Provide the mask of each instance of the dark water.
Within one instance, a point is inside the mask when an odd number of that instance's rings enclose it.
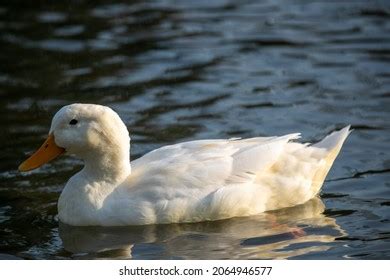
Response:
[[[161,0],[106,3],[102,1],[59,1],[44,5],[44,1],[10,1],[0,4],[0,137],[1,149],[0,174],[0,256],[4,258],[18,257],[31,259],[76,258],[208,259],[287,258],[310,259],[390,259],[390,116],[390,5],[388,1],[176,1]],[[297,207],[253,217],[195,224],[118,228],[72,228],[58,223],[56,205],[58,197],[67,179],[80,168],[80,160],[64,157],[29,174],[21,174],[16,170],[19,163],[42,142],[48,131],[52,115],[62,106],[74,102],[97,103],[112,106],[121,116],[132,134],[132,159],[165,144],[193,139],[258,136],[302,132],[304,140],[315,141],[335,129],[351,123],[354,128],[324,185],[320,198]]]

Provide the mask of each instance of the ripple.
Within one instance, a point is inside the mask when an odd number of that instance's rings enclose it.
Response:
[[[54,34],[54,35],[59,36],[65,37],[78,35],[82,34],[85,30],[85,26],[81,25],[70,25],[72,26],[67,26],[60,28],[55,29]]]
[[[58,52],[58,51],[63,52],[74,53],[82,51],[86,48],[86,44],[83,42],[79,40],[72,40],[54,39],[50,39],[48,40],[44,40],[36,44],[40,47],[45,50],[53,51]]]
[[[45,23],[56,23],[63,22],[66,20],[67,16],[65,13],[55,12],[41,12],[38,16],[38,21]]]

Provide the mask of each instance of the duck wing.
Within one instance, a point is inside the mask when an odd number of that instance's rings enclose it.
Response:
[[[230,139],[202,140],[186,142],[178,144],[166,146],[155,150],[132,162],[132,172],[144,178],[149,178],[149,183],[153,183],[166,186],[179,188],[184,185],[193,187],[199,189],[207,188],[211,186],[218,187],[234,184],[238,184],[247,183],[253,181],[257,174],[273,165],[277,161],[285,146],[291,140],[299,138],[299,133],[276,137],[261,137],[246,139]]]

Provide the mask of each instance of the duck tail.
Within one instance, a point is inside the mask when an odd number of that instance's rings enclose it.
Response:
[[[341,148],[341,147],[345,140],[352,131],[350,128],[350,124],[342,129],[341,130],[332,132],[332,133],[319,142],[313,145],[313,147],[321,148],[325,148],[326,150],[331,151],[337,148],[338,148],[338,150],[336,156]]]
[[[344,142],[348,136],[351,132],[350,125],[349,125],[338,131],[333,132],[322,140],[315,144],[311,146],[313,147],[327,150],[323,158],[324,162],[319,168],[316,172],[312,180],[312,185],[313,195],[319,192],[324,181],[326,176],[328,173],[334,161],[339,153]]]

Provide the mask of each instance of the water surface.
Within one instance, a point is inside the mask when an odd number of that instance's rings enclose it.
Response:
[[[12,1],[0,4],[0,138],[2,155],[0,163],[0,256],[4,258],[48,259],[69,258],[204,259],[296,258],[301,259],[390,259],[390,169],[389,148],[390,46],[390,5],[384,1],[227,1],[157,1],[94,1],[60,2],[44,5],[29,1]],[[17,171],[18,164],[40,145],[47,134],[53,114],[62,106],[74,102],[98,103],[113,107],[125,121],[132,138],[132,159],[136,158],[153,149],[167,144],[194,139],[263,136],[302,132],[304,141],[317,141],[333,130],[352,124],[354,131],[346,142],[323,187],[320,198],[299,206],[257,216],[196,224],[114,228],[85,228],[69,227],[58,222],[56,205],[58,197],[67,179],[81,168],[81,161],[66,156],[31,173],[21,174]]]

